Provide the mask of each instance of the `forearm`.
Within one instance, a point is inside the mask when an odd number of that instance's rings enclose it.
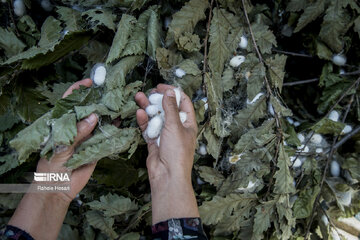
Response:
[[[17,208],[14,214],[10,220],[8,224],[22,229],[31,235],[35,239],[57,239],[57,237],[62,225],[69,206],[69,201],[66,200],[60,195],[56,193],[26,193]]]
[[[199,214],[196,200],[193,188],[191,184],[191,179],[172,179],[164,178],[151,181],[152,209],[152,220],[153,224],[173,218],[184,218],[199,217]]]

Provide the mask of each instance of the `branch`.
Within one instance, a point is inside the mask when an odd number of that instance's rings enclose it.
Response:
[[[305,84],[315,82],[319,80],[319,78],[314,78],[312,79],[304,80],[292,82],[288,82],[283,84],[283,86],[291,86]]]
[[[292,52],[286,51],[275,49],[273,47],[272,51],[275,52],[284,54],[294,56],[300,57],[313,58],[313,56],[311,55],[304,54]]]
[[[358,127],[353,130],[353,131],[348,134],[338,142],[334,145],[334,149],[336,149],[343,145],[343,144],[355,135],[360,132],[360,126],[358,126]]]

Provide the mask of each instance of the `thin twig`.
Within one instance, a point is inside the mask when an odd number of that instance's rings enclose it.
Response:
[[[291,86],[305,84],[319,81],[319,78],[314,78],[312,79],[304,80],[292,82],[288,82],[283,84],[283,86]]]
[[[360,74],[360,70],[358,70],[351,72],[346,72],[339,75],[347,76],[352,75],[356,75]]]
[[[356,128],[348,134],[338,142],[334,145],[334,149],[336,149],[343,145],[343,144],[355,135],[360,132],[360,126],[359,126]]]
[[[20,34],[17,28],[16,23],[14,19],[13,13],[11,8],[10,5],[12,3],[7,2],[10,15],[12,21],[14,25],[14,28],[16,32],[17,37],[20,37]]]
[[[207,30],[204,42],[204,54],[203,69],[203,73],[204,75],[207,71],[207,48],[209,35],[210,29],[210,25],[212,17],[212,8],[214,0],[212,0],[210,5],[210,9],[208,22],[207,25]]]
[[[294,56],[300,57],[313,58],[313,56],[311,55],[304,54],[292,52],[286,51],[275,49],[273,47],[272,51],[275,52],[284,54]]]

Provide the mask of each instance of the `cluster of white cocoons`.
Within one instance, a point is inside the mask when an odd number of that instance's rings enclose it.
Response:
[[[244,36],[242,36],[240,40],[239,47],[242,49],[246,49],[248,45],[248,39]]]
[[[98,86],[100,86],[104,84],[106,77],[106,73],[107,73],[105,65],[101,63],[98,63],[94,65],[91,71],[90,77],[94,83]]]
[[[235,68],[240,66],[244,61],[245,63],[245,56],[240,55],[236,55],[238,56],[233,56],[235,57],[231,58],[230,63],[229,63],[231,67]]]
[[[178,67],[175,71],[175,76],[179,78],[181,78],[185,76],[186,74],[186,73],[183,69],[179,68]]]
[[[14,11],[15,15],[19,16],[20,17],[24,15],[26,10],[25,5],[23,1],[24,0],[15,0],[13,3]]]
[[[165,114],[164,110],[162,106],[163,94],[158,93],[154,93],[149,96],[149,100],[150,104],[145,110],[147,114],[151,119],[149,120],[147,128],[145,132],[146,136],[150,139],[154,139],[157,138],[156,142],[159,147],[160,145],[160,136],[165,120]],[[175,88],[174,90],[176,98],[177,106],[179,107],[180,105],[181,93],[179,88]],[[184,123],[187,119],[187,113],[185,112],[180,111],[179,116],[181,123]]]
[[[344,66],[345,65],[347,60],[346,58],[347,57],[341,54],[337,54],[333,56],[332,61],[335,65],[342,66]]]

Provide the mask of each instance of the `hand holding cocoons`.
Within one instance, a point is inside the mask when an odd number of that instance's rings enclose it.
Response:
[[[163,94],[158,93],[154,93],[149,96],[149,100],[150,104],[146,107],[145,111],[150,118],[151,118],[148,123],[148,125],[145,131],[146,136],[151,139],[157,138],[156,141],[157,145],[160,146],[160,139],[161,131],[164,125],[165,121],[165,114],[164,110],[162,106]],[[173,89],[173,90],[175,94],[176,103],[178,108],[180,107],[181,95],[180,89],[178,88]],[[179,118],[182,124],[183,123],[187,120],[187,113],[180,110],[179,114]]]

